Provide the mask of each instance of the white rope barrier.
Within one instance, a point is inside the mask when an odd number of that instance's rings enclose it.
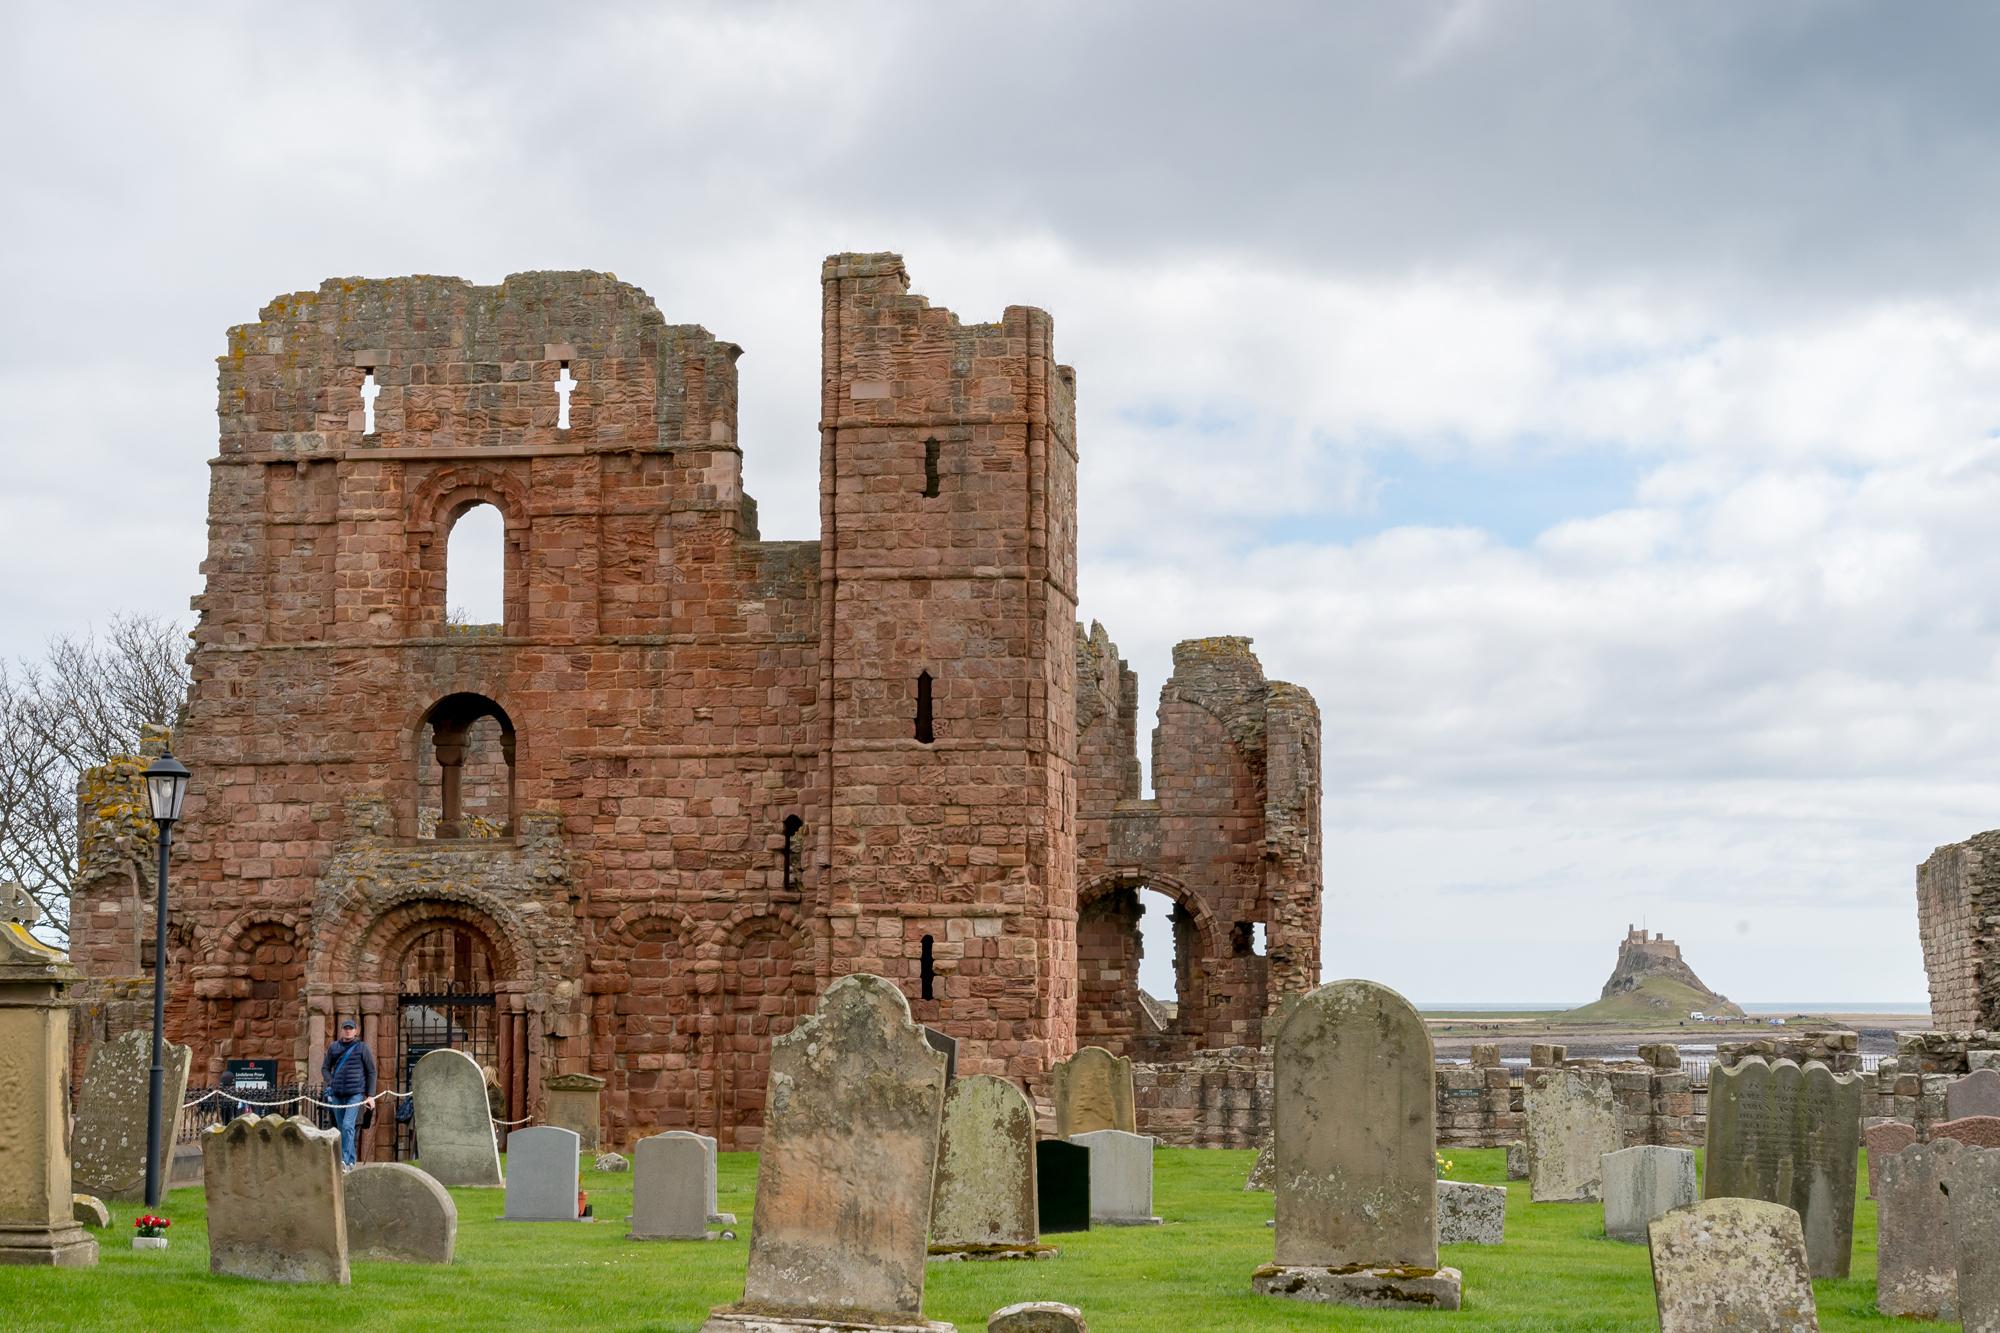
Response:
[[[224,1089],[213,1089],[208,1092],[183,1104],[183,1110],[195,1108],[212,1099],[219,1097],[240,1105],[267,1109],[297,1105],[302,1102],[315,1107],[334,1110],[346,1109],[350,1105],[371,1106],[383,1097],[409,1099],[413,1094],[385,1088],[360,1102],[352,1103],[328,1103],[302,1094],[296,1097],[267,1101],[261,1101]],[[489,1117],[497,1127],[510,1128],[530,1124],[536,1117],[530,1116],[519,1120],[507,1121]]]

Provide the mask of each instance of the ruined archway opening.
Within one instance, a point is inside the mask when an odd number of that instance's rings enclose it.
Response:
[[[505,527],[502,512],[492,503],[476,502],[461,510],[451,521],[446,544],[445,604],[447,624],[457,627],[499,627],[505,622]]]
[[[1190,1031],[1200,1016],[1195,1013],[1194,994],[1196,928],[1193,916],[1172,896],[1149,887],[1141,887],[1136,891],[1141,914],[1137,925],[1140,937],[1139,987],[1142,994],[1141,1005],[1158,1035],[1165,1036]]]
[[[429,710],[419,730],[417,837],[438,839],[495,838],[511,835],[514,819],[516,737],[511,720],[496,702],[482,695],[464,693],[447,696]]]
[[[1077,1041],[1138,1058],[1176,1058],[1197,1044],[1204,1031],[1205,985],[1201,926],[1193,912],[1175,897],[1137,880],[1110,886],[1088,897],[1080,907],[1078,924]]]
[[[443,919],[423,923],[405,939],[396,964],[397,1013],[393,1073],[384,1069],[382,1081],[408,1093],[416,1063],[433,1050],[460,1050],[480,1065],[493,1089],[504,1089],[510,1082],[502,1077],[503,1054],[495,993],[494,956],[491,944],[481,931],[463,920]],[[419,1153],[410,1124],[396,1122],[395,1157],[402,1159]],[[505,1095],[495,1100],[504,1111]]]

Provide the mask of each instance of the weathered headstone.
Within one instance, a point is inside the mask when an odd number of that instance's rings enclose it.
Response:
[[[1714,1333],[1727,1329],[1774,1333],[1818,1333],[1819,1324],[1799,1216],[1792,1208],[1744,1198],[1714,1198],[1655,1218],[1649,1229],[1650,1253],[1661,1333]]]
[[[1088,1326],[1080,1310],[1073,1306],[1056,1302],[1026,1302],[999,1309],[988,1320],[986,1333],[1088,1333]]]
[[[211,1272],[269,1281],[349,1284],[349,1261],[337,1130],[319,1130],[300,1117],[244,1117],[206,1130],[203,1137],[204,1184]]]
[[[417,1061],[412,1077],[413,1115],[418,1162],[426,1173],[446,1186],[492,1188],[504,1185],[484,1076],[478,1064],[468,1054],[452,1048],[430,1051]]]
[[[1948,1139],[1912,1145],[1888,1157],[1882,1164],[1878,1186],[1878,1309],[1883,1315],[1947,1321],[1956,1317],[1957,1297],[1956,1258],[1948,1210],[1949,1174],[1957,1156],[1968,1150],[1955,1141]]]
[[[1129,1133],[1137,1132],[1131,1060],[1091,1045],[1052,1066],[1051,1077],[1057,1136],[1066,1139],[1101,1129],[1114,1129]]]
[[[1117,1226],[1158,1225],[1162,1219],[1152,1214],[1153,1160],[1154,1144],[1151,1138],[1108,1128],[1072,1136],[1071,1142],[1089,1149],[1089,1182],[1092,1223]]]
[[[637,1240],[660,1239],[706,1240],[711,1237],[706,1227],[713,1210],[712,1190],[715,1161],[712,1141],[691,1133],[676,1131],[643,1138],[634,1148],[633,1199],[629,1238]]]
[[[1245,1192],[1269,1192],[1273,1190],[1272,1175],[1275,1164],[1275,1158],[1268,1144],[1258,1151],[1244,1185]]]
[[[133,1031],[97,1045],[90,1053],[76,1113],[73,1137],[73,1188],[111,1200],[142,1201],[146,1176],[151,1054],[151,1031]],[[170,1154],[178,1139],[188,1079],[190,1048],[167,1042],[164,1053],[163,1147]]]
[[[764,1138],[761,1146],[752,1239],[743,1301],[714,1311],[704,1328],[713,1333],[800,1327],[799,1321],[838,1316],[842,1327],[949,1330],[922,1317],[929,1215],[944,1091],[944,1058],[927,1043],[899,989],[882,977],[853,973],[827,987],[814,1014],[773,1042]]]
[[[1505,1186],[1493,1186],[1439,1179],[1436,1183],[1438,1236],[1440,1245],[1461,1244],[1497,1245],[1504,1243],[1506,1192]]]
[[[543,1118],[548,1126],[570,1129],[578,1135],[582,1149],[596,1155],[600,1147],[601,1095],[606,1079],[583,1073],[559,1073],[546,1076],[542,1082],[545,1096]]]
[[[1931,1125],[1930,1136],[1931,1140],[1952,1139],[1970,1147],[1989,1148],[2000,1148],[2000,1116],[1981,1115],[1943,1121]]]
[[[447,1264],[453,1260],[457,1222],[456,1204],[446,1190],[428,1174],[406,1163],[368,1163],[355,1166],[342,1180],[348,1252],[351,1258],[395,1262]]]
[[[1032,1257],[1051,1252],[1039,1244],[1035,1182],[1035,1114],[1025,1095],[1010,1081],[992,1076],[977,1075],[952,1081],[945,1096],[931,1217],[931,1254],[973,1258]]]
[[[1946,1119],[1959,1119],[1977,1116],[2000,1117],[2000,1071],[1985,1067],[1951,1082],[1945,1088]]]
[[[1755,1055],[1730,1068],[1712,1069],[1705,1165],[1705,1196],[1710,1199],[1730,1197],[1761,1199],[1790,1206],[1800,1214],[1812,1276],[1831,1278],[1849,1275],[1859,1147],[1862,1082],[1859,1074],[1836,1075],[1816,1061],[1803,1068],[1788,1059],[1771,1063]]]
[[[592,1164],[595,1171],[606,1173],[625,1173],[631,1170],[631,1161],[623,1155],[615,1152],[601,1153]]]
[[[927,1044],[946,1057],[946,1076],[947,1088],[956,1077],[957,1040],[940,1030],[924,1025],[923,1030]]]
[[[1462,1282],[1457,1269],[1439,1267],[1435,1165],[1435,1081],[1432,1044],[1423,1020],[1401,995],[1377,983],[1348,979],[1320,988],[1299,1001],[1278,1032],[1274,1044],[1274,1149],[1276,1156],[1276,1262],[1253,1273],[1252,1288],[1262,1294],[1339,1304],[1458,1309]]]
[[[1090,1184],[1091,1159],[1089,1149],[1080,1145],[1054,1139],[1038,1140],[1035,1149],[1039,1232],[1044,1235],[1089,1230],[1092,1210]]]
[[[1603,1190],[1605,1234],[1613,1240],[1642,1243],[1647,1240],[1649,1223],[1672,1209],[1692,1205],[1699,1197],[1694,1151],[1646,1144],[1610,1153],[1603,1158]]]
[[[1866,1123],[1862,1135],[1867,1161],[1868,1183],[1868,1198],[1877,1196],[1881,1161],[1918,1141],[1917,1131],[1913,1125],[1896,1119],[1879,1118]]]
[[[1600,1072],[1563,1068],[1530,1069],[1524,1083],[1524,1133],[1531,1197],[1534,1202],[1593,1202],[1601,1197],[1602,1158],[1623,1146],[1609,1077]]]
[[[98,1262],[98,1242],[79,1226],[79,1195],[73,1192],[68,1117],[69,1060],[69,988],[82,978],[64,953],[37,942],[20,919],[27,913],[16,906],[0,924],[0,1265],[88,1267]]]
[[[1506,1178],[1510,1180],[1529,1180],[1528,1158],[1525,1144],[1519,1141],[1508,1142],[1505,1149]]]
[[[503,1221],[577,1221],[580,1180],[580,1137],[573,1129],[546,1125],[513,1131],[509,1138]]]
[[[1994,1241],[2000,1234],[2000,1149],[1967,1149],[1956,1154],[1946,1182],[1949,1191],[1947,1209],[1956,1255],[1958,1314],[1965,1333],[2000,1333],[2000,1245]]]
[[[82,1226],[98,1229],[110,1227],[112,1219],[109,1208],[100,1200],[88,1194],[72,1194],[73,1219]]]

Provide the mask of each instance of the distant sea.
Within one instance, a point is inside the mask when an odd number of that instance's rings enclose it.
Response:
[[[1803,1013],[1884,1014],[1920,1014],[1929,1012],[1929,1000],[1919,1000],[1900,1003],[1827,1001],[1803,1002],[1737,1002],[1747,1015],[1787,1015]],[[1416,1007],[1421,1011],[1482,1012],[1531,1012],[1538,1011],[1561,1012],[1579,1006],[1560,1002],[1459,1002],[1417,1002]]]

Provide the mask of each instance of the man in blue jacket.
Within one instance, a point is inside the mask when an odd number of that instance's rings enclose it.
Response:
[[[377,1074],[375,1059],[367,1044],[361,1040],[355,1020],[349,1018],[340,1022],[340,1039],[328,1045],[322,1064],[323,1099],[335,1107],[334,1117],[340,1133],[342,1171],[350,1170],[356,1163],[356,1147],[362,1103],[376,1092]]]

